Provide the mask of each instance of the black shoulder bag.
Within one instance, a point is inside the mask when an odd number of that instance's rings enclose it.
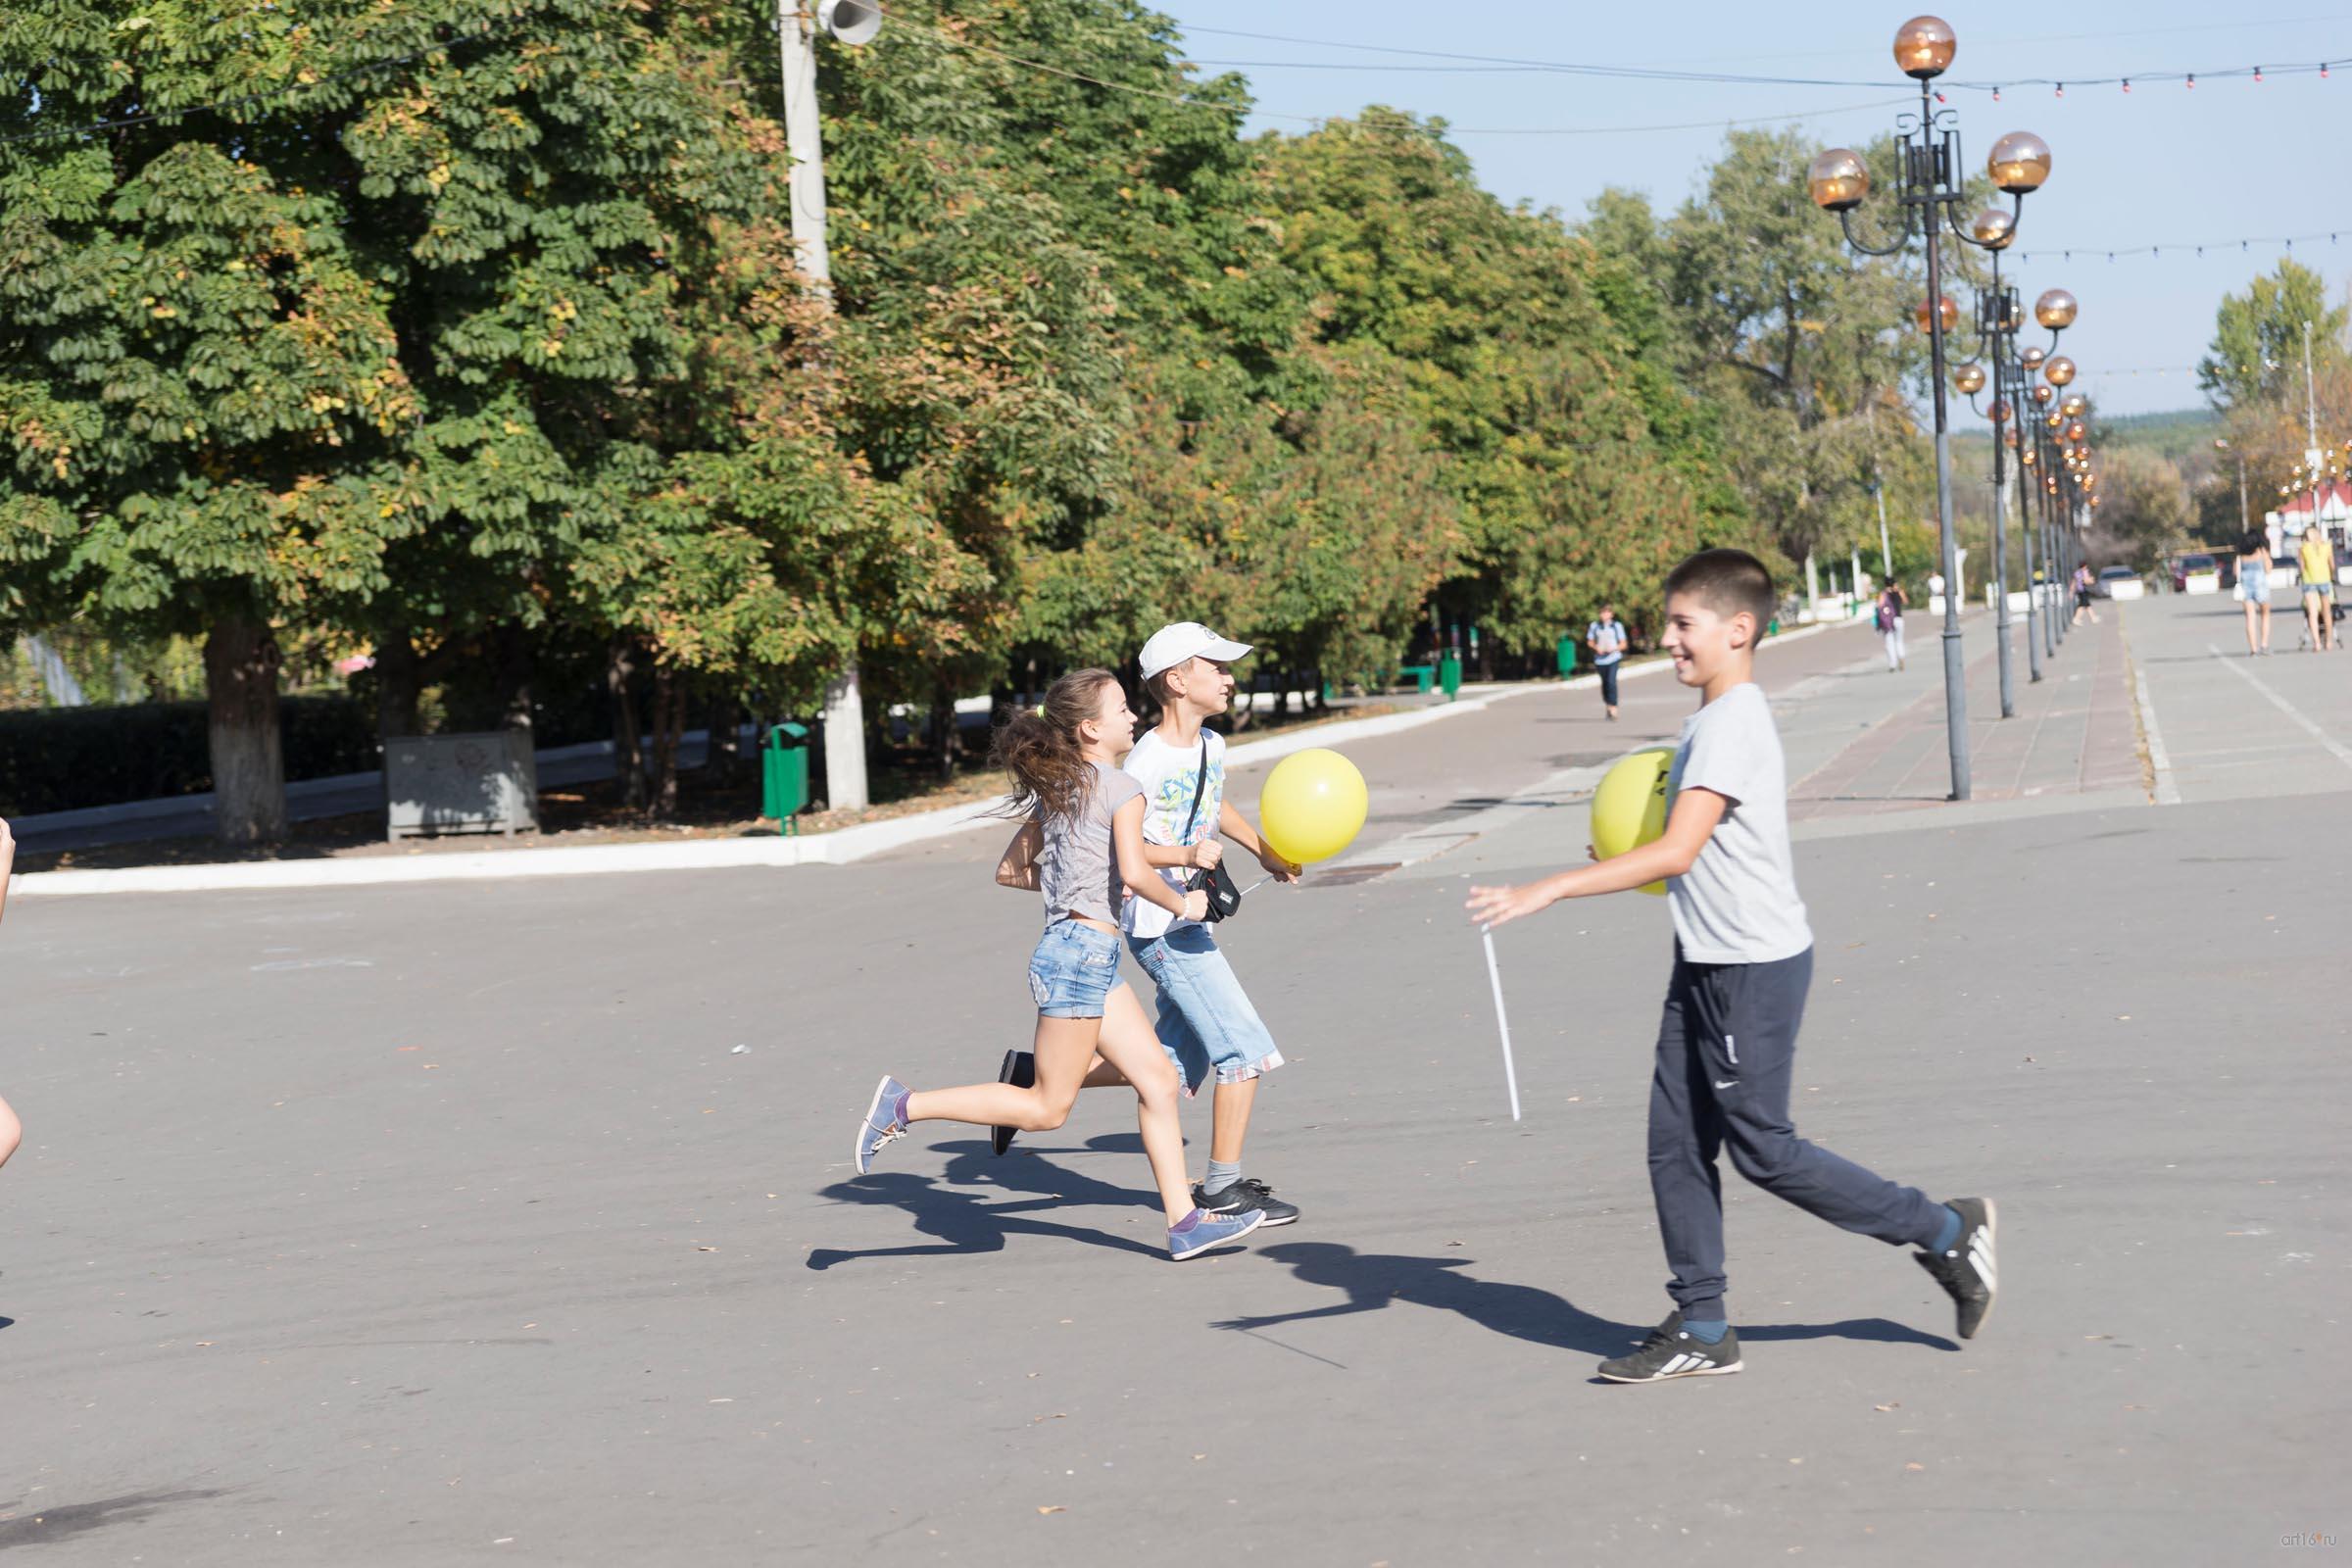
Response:
[[[1238,912],[1244,895],[1220,860],[1216,867],[1197,868],[1184,883],[1185,891],[1204,891],[1208,896],[1205,922],[1216,923]],[[1204,735],[1200,740],[1201,757],[1193,806],[1179,838],[1187,841],[1199,816],[1205,790],[1207,749]]]

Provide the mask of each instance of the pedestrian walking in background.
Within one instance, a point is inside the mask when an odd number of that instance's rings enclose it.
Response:
[[[2271,593],[2268,577],[2270,563],[2267,538],[2262,532],[2248,532],[2241,541],[2236,566],[2238,595],[2244,605],[2246,637],[2249,657],[2269,655],[2271,632]]]
[[[1618,690],[1619,668],[1629,639],[1625,627],[1616,620],[1613,605],[1603,605],[1598,612],[1598,618],[1588,625],[1586,641],[1593,656],[1600,682],[1605,717],[1614,721],[1618,716]]]
[[[1888,581],[1878,598],[1875,623],[1883,638],[1889,673],[1904,668],[1907,657],[1904,640],[1903,616],[1907,599],[1899,583]]]
[[[2098,623],[2094,603],[2094,576],[2085,563],[2076,568],[2073,577],[2075,609],[2070,624],[2081,625],[2086,617],[2092,623]]]
[[[2323,527],[2316,522],[2306,529],[2298,553],[2301,595],[2310,646],[2319,651],[2333,647],[2332,609],[2337,563],[2334,546]]]

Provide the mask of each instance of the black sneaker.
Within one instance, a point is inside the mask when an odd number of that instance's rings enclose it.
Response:
[[[1211,1197],[1200,1183],[1194,1186],[1192,1194],[1195,1203],[1207,1213],[1226,1214],[1252,1209],[1263,1213],[1262,1227],[1275,1227],[1295,1222],[1300,1213],[1297,1206],[1275,1198],[1266,1183],[1253,1178],[1242,1178]]]
[[[1692,1337],[1683,1327],[1683,1316],[1678,1310],[1652,1330],[1640,1348],[1628,1355],[1600,1362],[1596,1373],[1604,1380],[1620,1383],[1643,1383],[1696,1375],[1717,1375],[1740,1372],[1742,1365],[1736,1331],[1728,1327],[1722,1342],[1711,1346]]]
[[[1939,1254],[1926,1250],[1914,1254],[1916,1261],[1939,1283],[1957,1305],[1956,1332],[1962,1341],[1974,1338],[1992,1308],[1998,1287],[1995,1251],[1996,1210],[1992,1200],[1968,1198],[1949,1201],[1948,1206],[1961,1216],[1962,1230],[1952,1249]]]
[[[1022,1089],[1034,1088],[1034,1053],[1007,1049],[1001,1068],[999,1082],[1011,1084]],[[993,1153],[1000,1156],[1006,1152],[1018,1129],[1006,1126],[991,1126]]]

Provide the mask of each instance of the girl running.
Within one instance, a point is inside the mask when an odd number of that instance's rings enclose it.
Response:
[[[1178,1076],[1140,1003],[1118,974],[1120,906],[1130,894],[1195,921],[1206,913],[1207,894],[1179,892],[1150,867],[1143,843],[1145,802],[1139,785],[1116,768],[1137,727],[1122,686],[1106,669],[1091,668],[1064,674],[1050,689],[1040,714],[1020,713],[997,733],[991,761],[1010,772],[1015,787],[1003,813],[1027,817],[999,863],[998,883],[1043,893],[1048,925],[1029,961],[1029,986],[1038,1008],[1033,1088],[1001,1082],[918,1093],[885,1074],[857,1134],[856,1167],[863,1175],[880,1150],[917,1121],[939,1119],[1042,1132],[1061,1127],[1097,1054],[1136,1089],[1142,1139],[1166,1212],[1169,1255],[1180,1261],[1250,1232],[1265,1218],[1257,1209],[1210,1214],[1193,1204],[1178,1116]]]

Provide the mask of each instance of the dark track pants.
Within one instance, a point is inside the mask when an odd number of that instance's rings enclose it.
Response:
[[[1620,664],[1617,661],[1596,665],[1605,708],[1619,707],[1618,687]]]
[[[1930,1246],[1939,1233],[1944,1208],[1916,1189],[1899,1186],[1796,1136],[1788,1116],[1793,1054],[1812,970],[1812,951],[1772,963],[1704,965],[1684,960],[1678,949],[1657,1046],[1648,1127],[1648,1164],[1665,1251],[1673,1274],[1668,1291],[1688,1319],[1724,1319],[1725,1265],[1718,1153],[1728,1142],[1734,1167],[1751,1182],[1835,1225],[1895,1245]]]

